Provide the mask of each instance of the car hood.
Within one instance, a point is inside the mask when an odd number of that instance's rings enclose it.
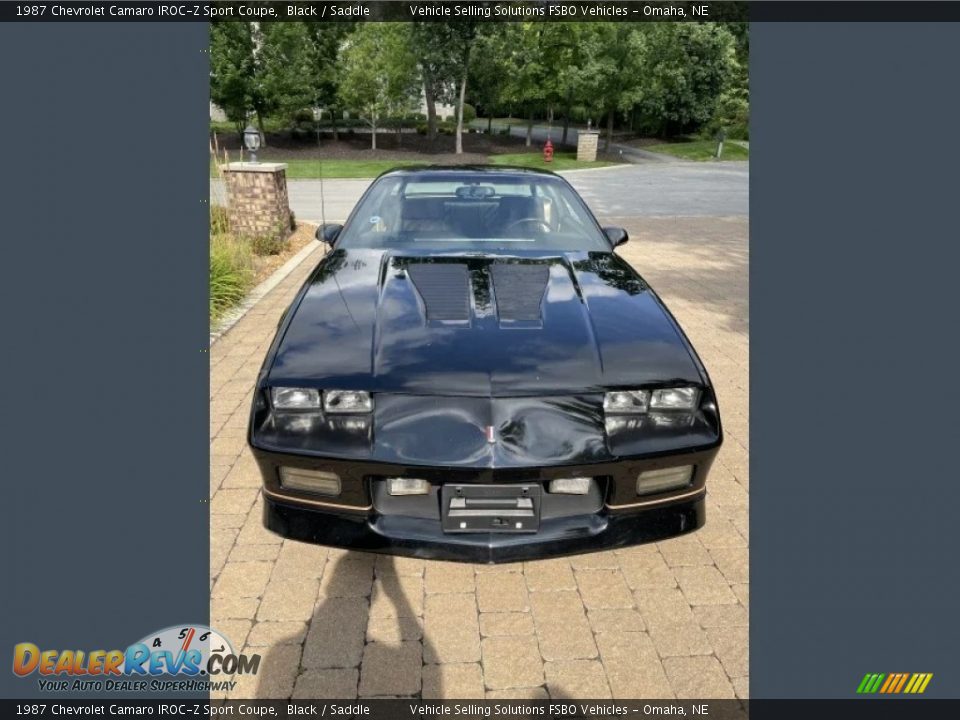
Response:
[[[420,254],[406,251],[336,249],[321,260],[281,328],[266,367],[266,383],[399,393],[497,397],[593,392],[608,388],[668,382],[703,383],[699,364],[682,334],[655,294],[624,260],[612,253]]]

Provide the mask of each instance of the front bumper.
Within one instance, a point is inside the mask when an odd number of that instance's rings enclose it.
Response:
[[[682,535],[702,527],[705,521],[705,482],[720,442],[713,446],[688,452],[588,465],[509,469],[472,469],[437,467],[412,467],[381,463],[323,459],[252,448],[264,479],[264,525],[284,537],[338,547],[421,558],[489,563],[520,561],[623,547]],[[539,528],[534,533],[508,534],[489,532],[448,533],[442,529],[440,490],[446,483],[487,484],[546,483],[557,477],[595,477],[600,491],[594,496],[552,496],[545,493]],[[280,466],[336,471],[342,479],[342,495],[333,498],[292,491],[279,485]],[[693,481],[683,489],[647,496],[636,496],[635,482],[639,472],[680,465],[694,465]],[[432,484],[431,495],[394,499],[383,492],[383,478],[398,476],[425,478]]]
[[[540,559],[624,547],[681,535],[702,527],[705,521],[704,494],[697,497],[635,512],[619,514],[608,513],[543,520],[539,532],[529,535],[509,535],[486,533],[452,535],[443,533],[439,522],[404,516],[361,515],[333,510],[321,510],[291,504],[266,495],[263,514],[264,523],[267,528],[287,538],[356,550],[429,559],[482,563],[496,563]]]

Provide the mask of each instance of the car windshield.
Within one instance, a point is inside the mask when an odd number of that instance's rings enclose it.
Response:
[[[564,180],[552,176],[529,173],[443,172],[389,175],[376,181],[362,200],[337,242],[338,247],[373,248],[406,248],[473,251],[513,250],[610,251],[610,245],[582,201]]]

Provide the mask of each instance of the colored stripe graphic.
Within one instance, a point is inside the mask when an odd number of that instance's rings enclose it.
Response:
[[[866,673],[857,688],[857,694],[923,694],[933,677],[933,673]]]

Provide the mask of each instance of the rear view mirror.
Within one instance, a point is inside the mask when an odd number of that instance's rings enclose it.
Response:
[[[627,242],[629,238],[627,231],[621,227],[610,226],[612,227],[604,227],[603,231],[613,247],[621,245]]]
[[[331,245],[333,245],[343,226],[339,224],[326,224],[319,227],[318,228],[315,236],[318,241]]]

